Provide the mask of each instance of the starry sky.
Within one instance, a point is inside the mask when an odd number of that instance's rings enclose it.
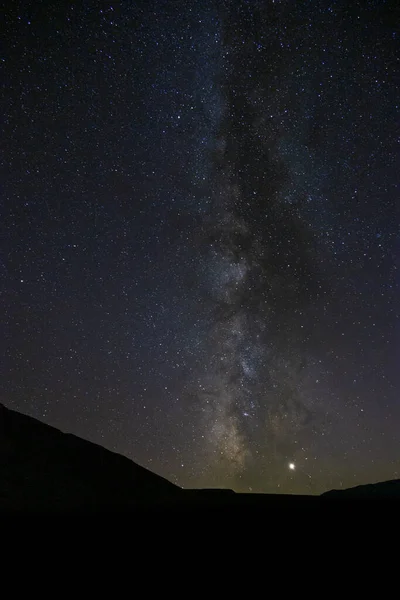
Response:
[[[1,134],[1,333],[0,401],[5,405],[109,448],[185,487],[229,487],[242,492],[317,493],[330,489],[400,477],[399,319],[398,102],[394,77],[399,65],[394,2],[372,1],[169,0],[54,2],[38,0],[8,4],[2,53]]]

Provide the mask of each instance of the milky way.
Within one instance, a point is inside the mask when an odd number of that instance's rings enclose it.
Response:
[[[319,493],[329,488],[399,477],[398,328],[398,212],[396,206],[396,41],[391,4],[334,2],[195,2],[152,2],[71,5],[26,2],[7,11],[3,101],[5,107],[2,222],[5,242],[2,256],[4,333],[1,402],[124,454],[182,486],[231,487],[238,491]]]

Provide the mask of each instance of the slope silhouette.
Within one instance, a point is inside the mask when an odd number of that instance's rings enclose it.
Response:
[[[0,509],[34,509],[69,510],[85,508],[96,509],[130,507],[137,505],[157,504],[178,493],[180,489],[165,479],[138,465],[124,456],[111,452],[100,446],[70,434],[64,433],[31,417],[13,411],[0,404]]]
[[[0,510],[27,511],[77,511],[130,510],[134,508],[204,508],[212,507],[247,508],[251,507],[264,509],[326,506],[334,501],[348,500],[352,502],[367,499],[377,499],[400,498],[400,480],[360,486],[343,490],[332,490],[319,496],[259,494],[242,494],[229,490],[184,490],[121,455],[73,435],[64,433],[33,418],[7,408],[0,403]]]

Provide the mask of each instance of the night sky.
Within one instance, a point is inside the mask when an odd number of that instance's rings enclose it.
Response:
[[[0,401],[10,407],[123,454],[183,487],[230,487],[237,491],[307,493],[400,477],[399,237],[398,182],[398,44],[394,1],[231,1],[43,2],[10,2],[5,17],[2,55],[1,210],[1,374]]]

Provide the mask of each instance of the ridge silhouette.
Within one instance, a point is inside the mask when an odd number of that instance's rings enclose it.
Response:
[[[19,413],[0,404],[0,510],[25,511],[89,511],[161,507],[247,507],[251,506],[265,508],[302,506],[319,504],[338,499],[373,499],[400,498],[400,480],[360,486],[343,490],[332,490],[319,496],[302,496],[271,494],[239,494],[232,490],[206,489],[185,490],[123,456],[71,434],[64,433],[32,417]]]

